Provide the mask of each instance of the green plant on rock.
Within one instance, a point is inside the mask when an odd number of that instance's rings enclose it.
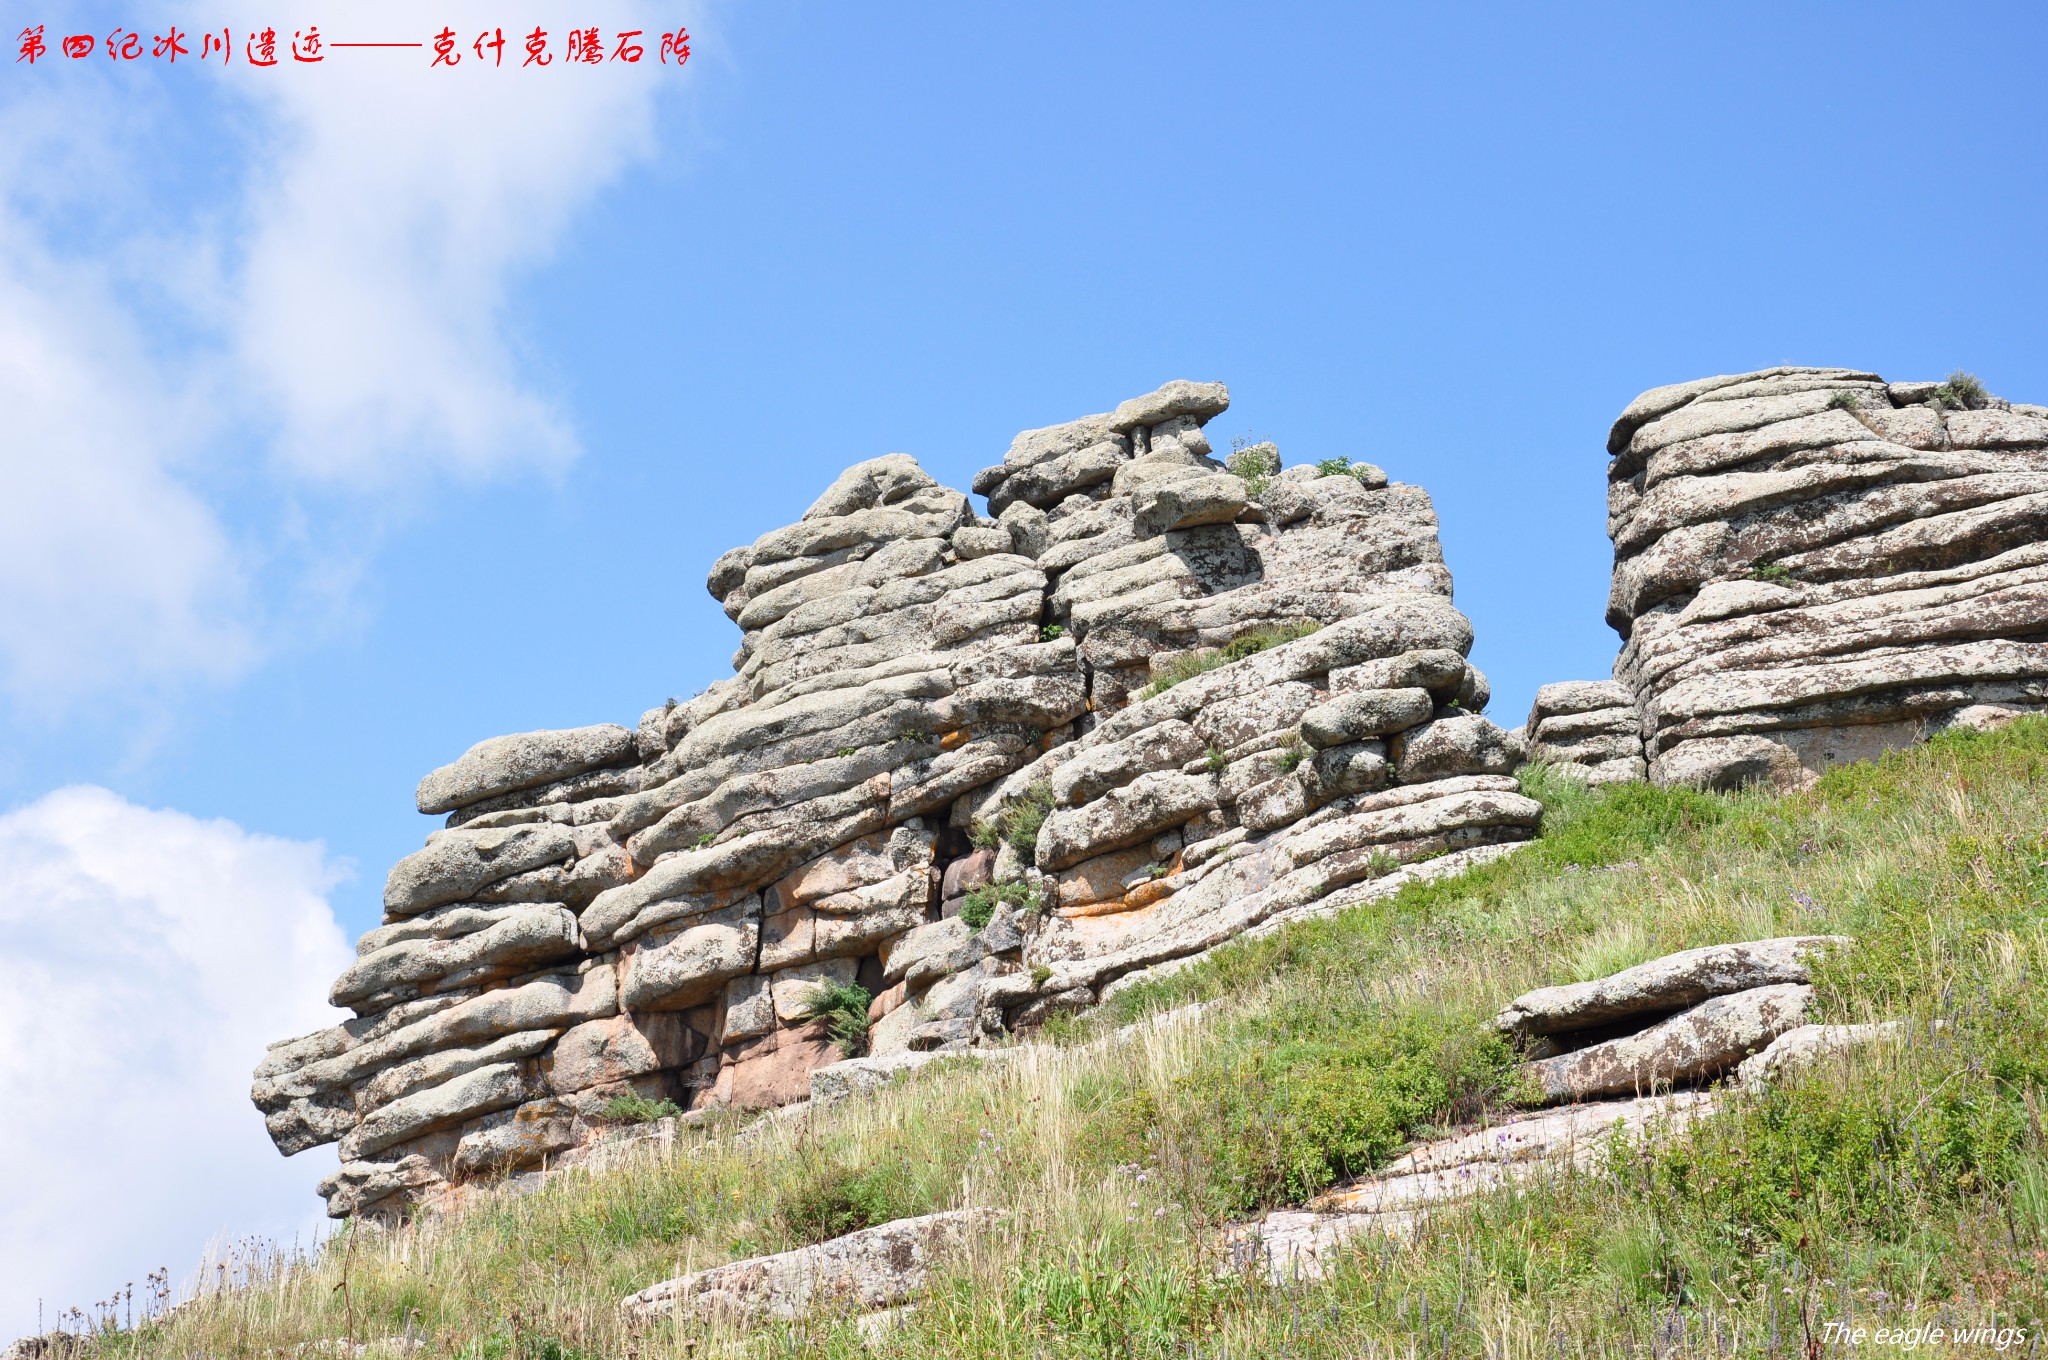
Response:
[[[914,728],[906,730],[903,734],[904,739],[914,744],[924,745],[932,743],[934,739],[930,733],[924,730]]]
[[[603,1122],[621,1124],[641,1124],[681,1115],[683,1111],[672,1100],[651,1100],[634,1092],[610,1099],[600,1110],[598,1117]]]
[[[1989,393],[1974,375],[1960,369],[1951,373],[1948,378],[1933,394],[1932,400],[1938,407],[1960,410],[1980,410],[1989,403]]]
[[[1043,896],[1036,886],[1019,881],[984,884],[968,890],[959,916],[970,928],[978,931],[992,921],[997,904],[1007,904],[1022,915],[1034,916],[1043,909]]]
[[[1840,409],[1854,412],[1859,406],[1859,399],[1857,391],[1845,389],[1837,391],[1830,398],[1827,406],[1831,409]]]
[[[1164,668],[1141,693],[1141,698],[1153,698],[1182,682],[1236,661],[1240,661],[1276,646],[1303,638],[1321,629],[1321,624],[1314,620],[1302,620],[1295,623],[1257,630],[1241,635],[1220,648],[1192,651],[1177,657]]]
[[[1795,583],[1797,579],[1790,569],[1778,563],[1765,563],[1753,566],[1748,574],[1750,580],[1781,585],[1787,585]]]
[[[1234,449],[1225,462],[1226,468],[1245,482],[1247,495],[1254,500],[1260,499],[1269,487],[1273,478],[1281,470],[1281,460],[1276,446],[1265,442],[1247,445],[1234,440]]]
[[[702,849],[711,845],[715,839],[715,833],[707,832],[700,835],[695,842],[695,848]]]
[[[1367,481],[1379,470],[1371,463],[1357,462],[1345,457],[1338,457],[1318,461],[1315,465],[1319,476],[1351,476],[1363,482]]]
[[[1040,642],[1051,642],[1064,636],[1065,630],[1062,625],[1055,623],[1042,625],[1039,631]]]
[[[1229,762],[1227,753],[1220,746],[1210,745],[1205,755],[1205,766],[1212,773],[1222,773],[1227,769]]]
[[[1004,842],[1000,828],[995,820],[983,818],[974,820],[968,828],[968,836],[971,844],[980,849],[995,849]]]
[[[1036,842],[1040,829],[1053,806],[1051,787],[1047,781],[1031,785],[1023,794],[1006,804],[993,820],[993,828],[1002,843],[1006,843],[1029,865],[1034,863]]]
[[[868,1011],[873,998],[866,988],[854,982],[839,982],[828,979],[819,983],[805,1003],[803,1017],[808,1021],[826,1021],[828,1034],[846,1057],[857,1057],[866,1051],[869,1026]]]
[[[1305,743],[1298,735],[1291,734],[1286,740],[1281,749],[1280,766],[1282,773],[1292,773],[1311,752]]]

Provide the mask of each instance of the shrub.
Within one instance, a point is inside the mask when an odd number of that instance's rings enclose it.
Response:
[[[992,920],[997,903],[1007,904],[1025,915],[1034,915],[1043,909],[1043,900],[1039,889],[1027,883],[1014,881],[1000,884],[985,884],[969,890],[965,897],[960,916],[972,929],[979,930]]]
[[[1226,468],[1246,482],[1246,494],[1254,500],[1259,499],[1269,487],[1272,479],[1281,469],[1281,461],[1277,448],[1271,443],[1244,444],[1234,440],[1234,450],[1226,460]]]
[[[598,1117],[605,1122],[623,1124],[647,1123],[682,1114],[682,1110],[670,1100],[650,1100],[633,1092],[612,1099],[603,1106]]]
[[[970,842],[979,849],[993,849],[1000,845],[1003,839],[1000,828],[993,819],[977,819],[970,824],[968,832]]]
[[[1988,403],[1989,395],[1983,385],[1974,375],[1959,369],[1950,374],[1946,382],[1936,389],[1932,399],[1937,406],[1954,409],[1971,410],[1980,409]]]
[[[1005,805],[993,820],[992,829],[999,840],[1010,845],[1027,865],[1035,863],[1035,846],[1038,833],[1053,805],[1050,784],[1042,782],[1033,785],[1020,797]]]
[[[1292,773],[1309,754],[1309,747],[1297,736],[1290,736],[1283,745],[1280,761],[1282,773]]]
[[[1213,773],[1223,773],[1227,768],[1229,763],[1227,754],[1220,746],[1210,745],[1207,750],[1205,757],[1206,768]]]
[[[1339,457],[1317,461],[1315,465],[1320,476],[1351,476],[1363,482],[1378,470],[1371,464],[1353,461],[1347,458]]]
[[[1048,642],[1056,640],[1064,636],[1065,631],[1062,625],[1054,623],[1042,625],[1039,631],[1040,642]]]
[[[701,849],[709,846],[715,841],[715,833],[706,832],[700,835],[695,843],[695,848]]]
[[[1797,579],[1791,570],[1779,563],[1767,563],[1753,566],[1748,574],[1750,580],[1778,584],[1794,584]]]
[[[1156,697],[1179,683],[1236,661],[1242,660],[1275,646],[1302,638],[1319,631],[1322,625],[1313,619],[1252,632],[1234,639],[1222,648],[1194,651],[1177,658],[1141,692],[1141,699]]]
[[[1841,390],[1834,393],[1827,404],[1830,409],[1841,409],[1851,411],[1858,409],[1859,403],[1858,393],[1852,390]]]
[[[873,998],[866,988],[856,983],[843,983],[827,980],[817,986],[804,1008],[804,1019],[826,1021],[828,1032],[845,1057],[855,1057],[865,1052],[869,1025],[868,1010]]]

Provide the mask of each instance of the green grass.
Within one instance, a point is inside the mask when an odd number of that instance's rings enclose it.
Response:
[[[1749,580],[1785,585],[1796,583],[1797,578],[1789,568],[1777,563],[1766,563],[1753,566],[1748,573]]]
[[[1141,694],[1140,698],[1152,698],[1183,682],[1236,661],[1242,660],[1278,645],[1308,636],[1320,630],[1322,624],[1313,620],[1304,620],[1291,624],[1253,631],[1233,639],[1222,647],[1192,651],[1175,658],[1162,673],[1154,677]]]
[[[235,1287],[105,1343],[109,1354],[254,1356],[325,1338],[391,1336],[412,1316],[429,1340],[423,1356],[561,1354],[860,1356],[853,1327],[828,1318],[740,1335],[712,1324],[626,1330],[616,1298],[682,1270],[832,1236],[850,1227],[964,1203],[1008,1208],[1003,1227],[939,1271],[931,1295],[886,1343],[890,1356],[1000,1360],[1216,1357],[1771,1355],[1799,1353],[1828,1319],[2038,1326],[2048,1309],[2048,994],[2048,720],[2024,720],[1997,734],[1950,734],[1783,798],[1583,785],[1537,766],[1522,781],[1547,806],[1543,837],[1521,853],[1381,901],[1218,950],[1201,964],[1129,992],[1065,1029],[1075,1044],[1161,1008],[1212,1000],[1201,1020],[1102,1047],[1037,1047],[998,1067],[935,1064],[880,1092],[734,1142],[727,1127],[683,1132],[675,1148],[606,1175],[567,1173],[542,1193],[482,1200],[465,1214],[330,1242],[310,1258],[247,1252],[230,1268]],[[1855,935],[1815,976],[1822,1020],[1902,1019],[1912,1041],[1858,1051],[1659,1141],[1435,1215],[1411,1240],[1362,1239],[1323,1282],[1282,1288],[1219,1269],[1219,1225],[1381,1164],[1409,1141],[1506,1108],[1517,1096],[1510,1050],[1485,1025],[1498,1006],[1528,987],[1588,978],[1680,948],[1782,933]]]

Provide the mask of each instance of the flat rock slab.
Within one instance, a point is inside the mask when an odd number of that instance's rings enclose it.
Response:
[[[1814,990],[1809,986],[1789,983],[1761,987],[1712,998],[1637,1033],[1553,1057],[1523,1064],[1520,1070],[1550,1102],[1649,1092],[1665,1085],[1695,1082],[1718,1077],[1802,1022]]]
[[[416,792],[416,807],[425,815],[446,812],[505,793],[536,786],[630,759],[635,755],[635,733],[615,723],[582,728],[540,731],[493,738],[478,743],[454,762],[433,771],[421,781]]]
[[[994,1209],[962,1209],[898,1220],[794,1251],[735,1262],[661,1282],[624,1299],[620,1307],[631,1319],[652,1320],[675,1315],[705,1319],[717,1317],[748,1321],[793,1320],[824,1311],[857,1316],[905,1304],[924,1290],[933,1262],[961,1246],[973,1231],[990,1225],[1002,1215]]]
[[[1278,1285],[1323,1277],[1350,1243],[1363,1236],[1407,1236],[1431,1209],[1564,1169],[1589,1167],[1616,1134],[1639,1136],[1672,1129],[1717,1110],[1716,1098],[1709,1093],[1681,1092],[1659,1096],[1577,1105],[1419,1146],[1379,1172],[1321,1196],[1306,1210],[1275,1210],[1259,1221],[1233,1227],[1225,1233],[1226,1261],[1233,1272],[1258,1271]]]
[[[1798,936],[1705,947],[1668,955],[1590,982],[1542,988],[1514,999],[1496,1018],[1497,1027],[1511,1036],[1528,1038],[1602,1028],[1638,1016],[1648,1016],[1694,1006],[1710,998],[1774,984],[1810,982],[1807,959],[1816,952],[1848,943],[1846,936]]]
[[[1737,1080],[1747,1088],[1765,1086],[1787,1072],[1812,1065],[1828,1056],[1899,1036],[1904,1029],[1899,1020],[1879,1023],[1843,1025],[1801,1025],[1778,1036],[1766,1048],[1743,1061],[1737,1069]]]

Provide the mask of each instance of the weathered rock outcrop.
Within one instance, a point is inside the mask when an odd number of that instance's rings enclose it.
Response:
[[[1496,1028],[1525,1044],[1532,1059],[1522,1065],[1522,1075],[1545,1101],[1573,1101],[1652,1093],[1666,1087],[1708,1081],[1724,1075],[1801,1024],[1812,997],[1810,962],[1817,954],[1848,943],[1844,937],[1814,936],[1780,938],[1700,948],[1666,956],[1590,982],[1538,989],[1515,999],[1495,1019]]]
[[[663,1281],[623,1299],[621,1309],[630,1319],[646,1321],[675,1317],[752,1322],[799,1319],[816,1315],[862,1316],[900,1305],[922,1294],[934,1264],[949,1253],[959,1251],[974,1230],[992,1225],[1001,1215],[993,1210],[959,1209],[892,1221],[811,1246],[773,1255],[737,1261]]]
[[[1550,683],[1539,688],[1526,724],[1518,731],[1526,745],[1528,758],[1579,776],[1592,785],[1643,780],[1647,774],[1641,730],[1641,714],[1630,691],[1616,681]]]
[[[1854,369],[1781,368],[1656,388],[1631,402],[1609,434],[1609,530],[1616,557],[1607,617],[1626,642],[1614,672],[1638,702],[1651,777],[1661,783],[1801,785],[1826,768],[1908,743],[1950,723],[1980,725],[2048,704],[2048,436],[2048,407],[2007,404],[1969,381],[1894,383]]]
[[[670,1100],[687,1109],[769,1107],[807,1098],[811,1072],[841,1056],[815,1006],[828,985],[866,988],[875,1054],[965,1050],[1099,999],[1104,987],[1428,860],[1526,840],[1541,813],[1508,776],[1521,750],[1481,715],[1488,685],[1466,661],[1472,628],[1453,606],[1428,496],[1363,464],[1282,468],[1271,446],[1256,446],[1235,473],[1213,459],[1201,426],[1229,404],[1222,385],[1177,382],[1101,415],[1018,435],[1004,461],[974,479],[993,519],[898,453],[849,467],[797,522],[717,558],[707,585],[743,635],[731,678],[621,725],[486,740],[421,782],[416,804],[448,822],[390,872],[384,915],[332,992],[355,1020],[272,1047],[252,1093],[282,1151],[339,1141],[342,1167],[323,1187],[333,1214],[389,1207],[453,1179],[534,1165],[586,1143],[619,1096]]]

